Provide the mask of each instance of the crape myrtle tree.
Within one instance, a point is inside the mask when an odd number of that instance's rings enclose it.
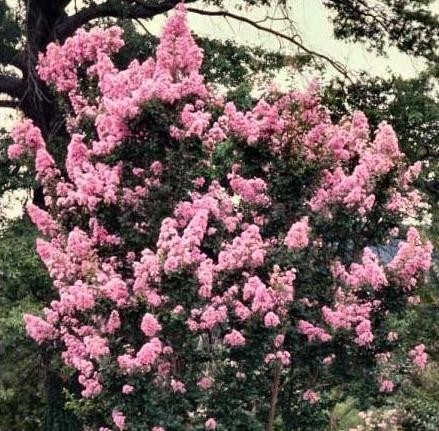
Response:
[[[42,234],[35,246],[49,272],[57,296],[41,314],[24,314],[27,332],[39,344],[60,357],[80,388],[70,390],[70,404],[89,430],[309,430],[324,429],[328,423],[327,411],[338,398],[358,394],[365,406],[382,401],[404,384],[403,375],[427,366],[427,347],[419,339],[404,351],[392,322],[420,301],[416,292],[431,264],[432,245],[416,229],[401,222],[422,210],[422,195],[411,186],[420,173],[421,163],[407,166],[393,130],[385,121],[372,131],[364,114],[358,111],[334,124],[327,109],[321,103],[317,84],[311,84],[307,91],[282,94],[271,86],[247,112],[228,101],[200,74],[203,56],[186,25],[186,9],[180,4],[165,26],[155,56],[143,61],[134,60],[125,68],[118,68],[111,59],[124,45],[121,28],[81,30],[61,44],[50,44],[38,60],[38,77],[60,94],[68,135],[65,151],[50,152],[41,131],[29,118],[15,125],[7,156],[35,166],[37,180],[43,185],[45,209],[30,204],[26,210]],[[376,247],[400,237],[395,255],[389,260],[380,259]]]
[[[114,60],[118,66],[128,62],[133,55],[142,60],[149,56],[157,42],[154,37],[136,32],[133,23],[138,19],[146,19],[170,10],[178,1],[107,1],[99,3],[63,1],[57,2],[33,0],[8,2],[0,0],[0,79],[1,107],[18,108],[39,127],[50,152],[66,151],[63,145],[69,140],[62,111],[58,106],[58,98],[36,72],[38,53],[45,50],[48,43],[55,41],[62,42],[83,25],[87,26],[92,22],[107,26],[115,19],[124,27],[126,44]],[[45,351],[39,359],[31,346],[26,347],[22,338],[14,330],[18,329],[17,312],[24,307],[49,302],[51,298],[43,284],[39,290],[28,284],[28,275],[32,269],[32,281],[39,270],[32,251],[27,247],[34,234],[23,220],[2,233],[3,252],[1,252],[2,286],[0,302],[2,306],[0,328],[4,342],[1,350],[0,365],[9,371],[1,374],[0,383],[5,408],[2,414],[2,426],[12,430],[14,416],[6,417],[12,412],[38,404],[32,401],[25,407],[26,400],[32,400],[40,389],[34,390],[35,375],[26,378],[19,372],[13,377],[14,370],[26,369],[27,359],[39,367],[28,367],[29,371],[39,369],[50,409],[45,420],[47,429],[67,429],[73,420],[63,420],[64,413],[56,407],[63,404],[53,401],[61,398],[58,388],[61,377],[64,381],[67,376],[57,376],[57,365]],[[437,19],[427,12],[430,2],[410,1],[403,5],[388,0],[378,2],[360,1],[351,2],[327,1],[323,3],[333,11],[334,24],[345,22],[337,31],[334,37],[365,42],[375,50],[392,44],[412,55],[421,55],[432,61],[437,50]],[[298,50],[295,56],[266,52],[257,48],[241,47],[230,41],[224,42],[206,38],[196,38],[206,53],[202,69],[210,82],[220,82],[228,87],[244,83],[232,97],[239,100],[239,106],[247,108],[252,104],[245,86],[255,71],[276,69],[286,64],[293,64],[295,68],[310,61],[315,65],[329,64],[344,75],[346,71],[335,61],[309,49],[288,33],[275,33],[279,38]],[[33,200],[39,207],[44,207],[42,191],[32,180],[32,165],[15,161],[10,163],[4,155],[9,138],[2,134],[0,154],[0,193],[20,188],[33,189]],[[243,11],[235,11],[230,1],[190,1],[186,4],[192,7],[192,13],[204,13],[207,7],[209,16],[224,16],[233,21],[241,20],[263,31],[271,31],[269,15],[264,22],[250,22]],[[9,367],[11,354],[15,351],[14,343],[19,344],[24,366]],[[272,6],[273,2],[262,0],[245,0],[236,4],[252,8]],[[14,244],[14,250],[25,252],[25,257],[16,267],[14,255],[7,252],[9,244]],[[279,6],[284,7],[285,22],[290,23],[291,14],[287,8],[295,3],[279,1]],[[26,424],[31,429],[43,426],[40,418]],[[24,386],[15,382],[29,382],[29,394],[23,396]],[[380,19],[370,20],[371,13]],[[20,282],[23,287],[15,291]],[[40,277],[39,282],[43,282],[46,277]]]

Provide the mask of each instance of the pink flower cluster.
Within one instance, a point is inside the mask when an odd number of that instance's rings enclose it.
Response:
[[[29,154],[35,156],[39,149],[44,149],[46,146],[40,130],[35,126],[31,120],[26,119],[16,124],[10,133],[14,143],[8,147],[8,157],[12,160],[18,159],[25,154]]]
[[[424,243],[421,240],[420,234],[416,228],[410,227],[407,233],[407,240],[400,243],[397,254],[387,266],[388,270],[397,278],[404,290],[412,290],[417,284],[419,276],[428,271],[431,265],[432,246],[431,242],[428,241]]]
[[[327,306],[322,306],[322,317],[326,323],[335,329],[355,329],[356,337],[353,341],[360,346],[369,346],[372,342],[374,338],[372,331],[372,327],[370,319],[372,311],[379,302],[375,304],[368,302],[361,303],[354,294],[345,295],[339,291],[336,296],[337,300],[333,309]]]
[[[359,134],[362,138],[362,145],[355,145],[355,150],[350,155],[349,160],[354,156],[359,156],[359,161],[351,173],[341,166],[337,166],[334,171],[326,170],[320,187],[315,193],[310,202],[311,209],[316,212],[324,210],[330,206],[336,204],[355,209],[363,216],[370,211],[375,202],[375,196],[373,190],[376,180],[381,176],[387,173],[398,164],[402,156],[399,150],[397,138],[392,128],[387,123],[381,123],[373,142],[365,142],[367,126],[362,126]]]
[[[261,178],[245,179],[237,174],[237,170],[239,169],[239,165],[234,165],[232,168],[232,173],[228,175],[230,186],[235,193],[245,202],[251,203],[256,205],[267,206],[270,204],[270,198],[266,195],[267,189],[267,185]]]
[[[312,342],[316,341],[325,342],[329,341],[332,339],[331,335],[326,332],[322,329],[304,320],[299,320],[297,327],[298,332],[306,336],[308,341],[308,342]]]
[[[378,263],[378,258],[372,250],[366,247],[363,251],[362,260],[361,264],[357,263],[351,263],[349,271],[339,262],[335,263],[332,269],[333,275],[341,281],[353,289],[354,291],[358,289],[362,286],[371,286],[375,290],[379,290],[388,285],[388,281],[383,267]]]
[[[409,355],[414,365],[415,365],[421,370],[425,369],[428,361],[428,356],[426,352],[425,351],[425,346],[424,344],[420,344],[416,346],[409,352]]]
[[[61,45],[55,43],[51,43],[47,46],[46,53],[39,56],[38,71],[41,78],[48,83],[54,84],[58,91],[65,92],[75,90],[78,84],[78,78],[75,72],[77,66],[87,62],[91,63],[96,62],[101,55],[108,55],[117,52],[124,44],[122,37],[122,32],[120,27],[114,27],[104,30],[98,27],[94,27],[88,32],[83,29],[79,29],[74,36],[69,38]]]
[[[309,234],[310,228],[308,222],[308,217],[303,217],[301,220],[293,224],[288,232],[286,237],[284,241],[285,245],[290,249],[296,249],[296,250],[304,248],[308,246],[309,240]]]

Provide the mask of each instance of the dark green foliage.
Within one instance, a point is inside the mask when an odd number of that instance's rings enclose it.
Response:
[[[14,58],[16,45],[19,43],[21,36],[21,30],[17,22],[17,16],[12,9],[8,7],[5,0],[1,0],[0,3],[0,65],[9,63]]]
[[[27,312],[38,311],[42,304],[54,294],[50,286],[48,274],[43,268],[35,252],[36,230],[26,218],[14,222],[3,230],[0,236],[0,360],[0,429],[11,431],[72,431],[78,429],[70,413],[65,412],[63,402],[60,392],[62,386],[59,381],[59,369],[50,359],[48,353],[29,341],[24,329],[23,314]],[[44,374],[52,377],[43,380]],[[46,399],[46,390],[50,396]]]
[[[335,38],[364,43],[371,48],[376,50],[381,54],[385,54],[387,46],[392,45],[410,55],[423,57],[433,62],[437,61],[438,57],[439,37],[439,23],[437,15],[431,14],[436,0],[382,0],[378,1],[362,0],[323,0],[324,4],[333,12],[332,18]]]

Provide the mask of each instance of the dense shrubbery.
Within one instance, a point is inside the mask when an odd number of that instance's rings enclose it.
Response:
[[[44,187],[46,209],[30,205],[27,211],[45,238],[37,240],[37,250],[59,294],[41,316],[24,315],[29,336],[57,351],[82,388],[71,394],[71,404],[90,429],[167,430],[322,430],[334,403],[350,395],[360,399],[364,409],[381,400],[404,384],[403,376],[413,367],[424,368],[428,357],[421,342],[401,349],[395,322],[419,301],[416,291],[430,265],[432,247],[414,227],[404,226],[401,220],[422,210],[422,197],[411,185],[421,171],[421,163],[407,167],[392,128],[384,122],[373,132],[361,111],[333,125],[314,84],[306,91],[283,94],[270,87],[250,111],[242,112],[203,80],[200,70],[203,56],[186,26],[184,9],[180,7],[166,23],[155,57],[141,63],[135,60],[120,71],[110,58],[124,45],[120,28],[81,30],[61,46],[52,43],[39,60],[39,76],[63,95],[70,140],[66,153],[50,154],[38,128],[26,119],[13,129],[9,158],[34,161],[37,178]],[[395,252],[387,260],[380,257],[380,246],[394,243]]]

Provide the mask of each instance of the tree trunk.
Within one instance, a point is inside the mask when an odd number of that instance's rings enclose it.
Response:
[[[50,152],[51,150],[51,140],[56,129],[56,136],[67,136],[67,132],[62,122],[62,118],[56,107],[56,102],[50,90],[44,82],[39,79],[36,69],[38,58],[38,53],[44,51],[49,43],[55,41],[54,29],[56,22],[65,16],[64,8],[68,1],[34,0],[28,0],[27,4],[26,27],[27,36],[26,53],[26,66],[23,72],[23,77],[26,84],[25,94],[20,103],[20,107],[25,115],[32,120],[40,129]],[[47,406],[45,424],[45,431],[80,431],[82,428],[76,417],[64,407],[65,399],[63,392],[65,385],[53,363],[51,354],[43,350],[42,357],[43,379]],[[33,203],[41,208],[45,207],[43,190],[42,186],[36,186],[33,192]]]
[[[270,408],[269,410],[267,423],[266,427],[266,431],[273,431],[274,423],[276,416],[276,409],[278,398],[280,386],[281,370],[281,366],[282,365],[278,364],[274,371],[272,387],[271,396]]]

